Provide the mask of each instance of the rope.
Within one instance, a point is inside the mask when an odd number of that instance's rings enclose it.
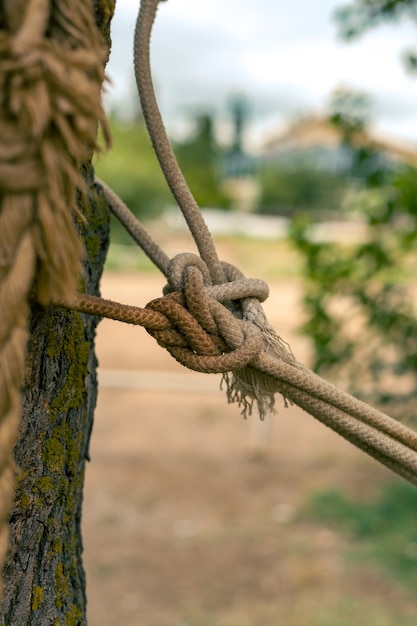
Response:
[[[223,373],[229,401],[237,401],[245,414],[250,413],[254,400],[258,405],[261,417],[274,408],[274,394],[279,391],[288,400],[297,404],[357,446],[411,482],[417,484],[417,434],[395,420],[331,385],[297,362],[288,345],[279,338],[269,324],[260,304],[268,295],[267,286],[261,281],[248,281],[236,268],[220,262],[209,232],[196,203],[185,181],[167,137],[155,96],[151,77],[149,45],[152,28],[159,0],[142,0],[135,31],[134,55],[136,80],[149,135],[168,184],[187,222],[202,258],[190,254],[180,255],[170,261],[117,196],[106,187],[103,187],[112,210],[167,278],[169,283],[164,290],[165,298],[155,300],[143,310],[108,302],[100,304],[100,315],[108,315],[114,319],[120,316],[129,322],[142,324],[182,365],[199,371]],[[99,311],[91,301],[90,312]],[[148,309],[155,313],[150,319]],[[79,302],[80,309],[88,304]],[[154,324],[164,326],[155,329]]]
[[[96,177],[96,183],[102,187],[105,197],[114,214],[124,226],[127,231],[152,261],[165,276],[167,275],[167,269],[169,262],[169,258],[152,238],[122,200],[117,196],[118,195],[100,179]]]
[[[112,210],[139,244],[168,279],[163,297],[152,301],[143,309],[81,294],[69,298],[56,296],[53,300],[55,304],[83,312],[141,325],[182,364],[191,369],[208,373],[222,373],[229,401],[238,402],[245,415],[251,412],[253,403],[257,403],[261,417],[274,408],[274,394],[279,392],[289,401],[297,404],[361,449],[417,486],[417,434],[391,418],[328,383],[296,361],[289,347],[270,327],[260,303],[268,296],[268,287],[263,281],[246,279],[237,268],[220,261],[205,222],[180,170],[168,140],[158,108],[152,84],[149,56],[149,42],[158,0],[142,0],[135,33],[135,72],[146,123],[156,153],[168,184],[182,211],[194,238],[200,255],[182,254],[170,260],[113,192],[100,181]]]
[[[198,206],[185,180],[169,142],[159,110],[154,91],[151,73],[149,45],[153,25],[159,0],[141,0],[139,14],[136,24],[134,43],[134,67],[137,86],[144,116],[154,149],[167,182],[185,218],[196,243],[202,259],[207,263],[214,284],[225,282],[225,276],[209,231],[203,219]]]
[[[73,225],[76,187],[84,188],[79,167],[96,145],[97,120],[103,123],[108,137],[100,100],[105,51],[95,24],[92,4],[83,0],[66,0],[61,2],[46,0],[3,0],[0,10],[0,299],[2,305],[0,323],[0,571],[5,557],[8,541],[7,518],[11,507],[15,470],[12,452],[16,441],[21,409],[21,391],[30,314],[30,298],[35,282],[38,300],[44,304],[52,300],[69,298],[77,287],[81,268],[82,247]]]
[[[202,260],[194,255],[186,254],[173,258],[168,273],[169,285],[178,280],[178,265],[183,265],[183,273],[179,284],[180,290],[170,291],[163,297],[152,301],[144,308],[129,306],[83,294],[78,296],[71,304],[71,308],[83,312],[143,326],[173,357],[187,368],[206,373],[222,373],[227,383],[231,371],[252,370],[253,377],[262,376],[263,388],[266,384],[272,393],[278,392],[308,412],[330,428],[398,474],[417,486],[417,434],[402,424],[330,384],[302,365],[272,356],[265,351],[262,333],[257,326],[234,315],[222,302],[250,298],[265,299],[268,289],[262,281],[252,279],[238,280],[215,286],[210,285],[208,269],[202,270]],[[243,391],[229,382],[228,398],[242,405],[244,415],[251,412],[253,402],[259,398],[249,384]],[[230,266],[224,263],[227,272],[231,275]],[[273,402],[266,408],[273,409]]]

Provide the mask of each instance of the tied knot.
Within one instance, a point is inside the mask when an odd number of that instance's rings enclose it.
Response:
[[[148,330],[149,333],[181,363],[191,369],[208,373],[223,373],[244,367],[264,348],[260,332],[245,319],[239,301],[246,297],[255,297],[265,299],[268,294],[268,287],[262,281],[247,279],[235,268],[224,263],[227,278],[231,277],[233,281],[219,285],[213,285],[206,264],[198,257],[192,254],[177,255],[170,263],[167,271],[168,283],[164,290],[164,297],[153,300],[146,307],[161,312],[169,321],[169,326],[161,330]]]
[[[274,394],[278,389],[269,376],[256,369],[256,358],[262,351],[293,364],[295,360],[289,348],[276,334],[270,325],[260,304],[269,296],[269,288],[264,281],[257,279],[248,279],[234,266],[223,261],[222,265],[227,282],[219,284],[213,284],[207,265],[201,258],[193,254],[185,253],[175,257],[170,261],[167,272],[168,283],[164,289],[164,297],[152,301],[146,306],[163,314],[169,320],[165,329],[148,329],[151,335],[181,363],[191,369],[208,373],[222,373],[229,401],[237,402],[242,406],[244,415],[251,412],[255,400],[262,418],[274,407]]]

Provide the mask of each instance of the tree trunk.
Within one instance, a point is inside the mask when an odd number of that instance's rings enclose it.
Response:
[[[22,418],[15,458],[19,469],[14,506],[10,521],[11,532],[9,553],[4,570],[5,584],[3,603],[0,615],[0,626],[73,626],[86,624],[85,576],[82,563],[81,517],[84,476],[97,393],[96,360],[93,343],[98,319],[55,308],[34,307],[32,311],[31,336],[28,347]],[[92,164],[86,163],[83,172],[89,187],[89,201],[78,205],[86,220],[78,219],[78,225],[86,250],[83,287],[87,293],[97,294],[108,244],[109,212],[105,200],[93,183]],[[97,22],[109,46],[109,25],[114,5],[113,0],[94,0]]]

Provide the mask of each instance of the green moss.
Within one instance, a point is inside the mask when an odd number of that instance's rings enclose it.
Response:
[[[29,509],[31,502],[31,497],[27,494],[25,493],[21,496],[20,501],[20,507],[21,511],[25,512]]]
[[[53,543],[52,548],[52,552],[55,554],[61,554],[63,549],[63,543],[61,538],[59,538]]]
[[[82,441],[82,433],[77,433],[75,436],[68,423],[64,422],[59,426],[55,427],[53,431],[53,438],[47,441],[54,441],[53,452],[55,453],[60,452],[60,466],[58,471],[62,471],[62,466],[65,465],[65,470],[72,475],[76,474],[78,470],[79,451]],[[54,463],[55,460],[55,456],[52,456],[49,460]],[[56,462],[56,467],[58,464],[58,459]]]
[[[47,520],[46,525],[49,535],[49,536],[53,536],[57,534],[62,532],[61,524],[60,520],[52,516],[49,516]]]
[[[89,191],[89,202],[83,206],[83,212],[85,220],[80,219],[77,226],[82,234],[88,228],[88,232],[87,236],[83,236],[83,240],[87,239],[91,236],[90,233],[108,228],[110,221],[110,212],[107,200],[102,192],[95,187],[91,187]],[[99,132],[99,141],[100,145],[104,144],[104,140],[102,132]],[[86,168],[87,173],[89,168]],[[86,175],[88,178],[88,173]]]
[[[45,496],[49,495],[50,493],[56,489],[56,486],[49,475],[36,480],[33,485],[32,490],[35,493],[41,494]]]
[[[52,473],[60,473],[62,472],[65,455],[65,450],[64,446],[61,442],[57,437],[52,437],[44,442],[42,453],[42,459],[45,466],[48,471]]]
[[[56,595],[55,604],[57,608],[63,608],[64,604],[68,597],[69,591],[69,586],[68,577],[64,573],[63,568],[63,564],[59,563],[56,568],[55,573],[55,577]]]
[[[81,622],[82,618],[82,613],[81,609],[74,604],[73,604],[70,610],[65,616],[65,625],[68,626],[77,626],[82,623]]]
[[[89,344],[84,341],[84,345],[80,345],[78,354],[69,366],[67,374],[64,383],[61,388],[58,396],[51,402],[50,409],[51,423],[55,421],[57,413],[67,413],[70,408],[77,408],[84,403],[85,387],[84,377],[87,373],[87,369],[88,355],[85,359],[86,351],[89,355]]]
[[[86,348],[85,343],[89,349],[89,344],[85,338],[85,329],[80,315],[63,309],[52,310],[49,320],[48,325],[45,333],[46,337],[46,352],[50,359],[58,359],[64,353],[66,359],[69,364],[75,364],[79,361],[81,356],[85,357]]]
[[[31,605],[32,611],[38,610],[41,606],[44,600],[44,590],[43,588],[39,586],[35,586],[32,590],[32,598]]]
[[[109,30],[110,21],[112,17],[114,12],[115,0],[94,0],[93,4],[94,6],[96,20],[96,24],[99,26],[100,30],[103,35],[106,42],[107,47],[110,48],[111,46],[111,42]]]
[[[98,255],[100,251],[101,243],[101,238],[96,234],[92,234],[85,238],[85,244],[88,255],[91,260],[94,260]]]
[[[68,601],[69,591],[69,582],[68,577],[64,572],[62,563],[59,563],[55,571],[56,596],[55,603],[57,608],[62,609]],[[65,613],[65,626],[77,626],[81,624],[83,615],[81,608],[72,603],[70,610]]]
[[[18,474],[17,475],[15,481],[16,479],[16,487],[20,485],[21,483],[25,481],[29,474],[29,470],[26,470],[22,471]]]
[[[45,507],[45,503],[48,504],[52,503],[55,497],[56,493],[56,486],[50,477],[46,476],[35,480],[34,484],[32,486],[32,492],[34,495],[33,501],[33,505],[35,509],[41,509]]]
[[[88,372],[88,363],[90,352],[90,344],[85,338],[85,329],[80,315],[71,313],[71,318],[59,329],[53,327],[47,335],[47,341],[46,350],[49,357],[55,359],[61,356],[66,370],[64,381],[57,396],[52,400],[49,409],[51,423],[55,423],[60,415],[67,414],[70,409],[77,409],[85,404],[85,377]],[[59,439],[65,448],[67,444],[66,439]],[[56,454],[53,458],[52,463],[56,463],[57,459]],[[62,332],[62,327],[65,327],[65,332]]]
[[[50,359],[56,359],[60,357],[63,347],[65,337],[64,333],[60,332],[60,326],[58,323],[57,317],[63,315],[68,317],[73,314],[67,311],[55,310],[52,309],[48,322],[48,326],[45,333],[46,339],[46,344],[45,348],[47,354]]]
[[[61,624],[58,618],[55,618],[54,623],[53,621],[53,626],[61,626]]]

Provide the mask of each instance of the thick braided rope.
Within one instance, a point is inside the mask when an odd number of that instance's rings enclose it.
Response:
[[[76,289],[80,275],[82,248],[73,225],[76,187],[83,187],[80,166],[96,145],[97,118],[104,123],[104,114],[101,105],[101,85],[103,80],[104,50],[94,19],[93,9],[90,0],[3,0],[0,10],[0,357],[0,569],[4,560],[8,541],[7,519],[13,494],[14,467],[12,453],[16,439],[21,409],[21,393],[29,320],[29,298],[35,283],[39,301],[45,303],[51,300],[68,298]]]

